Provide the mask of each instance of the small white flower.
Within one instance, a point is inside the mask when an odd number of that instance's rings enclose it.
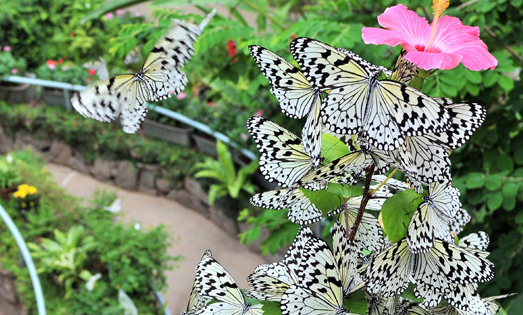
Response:
[[[6,159],[7,163],[12,164],[13,162],[13,156],[10,154],[9,153],[6,157]]]
[[[110,206],[106,207],[104,207],[104,210],[114,213],[116,213],[120,211],[121,209],[121,199],[119,198],[117,198]]]
[[[140,230],[141,227],[139,223],[135,223],[134,227],[135,229],[136,230]]]

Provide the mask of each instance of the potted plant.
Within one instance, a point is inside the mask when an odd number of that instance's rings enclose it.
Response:
[[[24,184],[18,186],[18,188],[12,195],[15,201],[17,209],[24,215],[27,211],[32,210],[37,210],[39,205],[39,201],[40,197],[36,188],[36,187]]]
[[[57,61],[53,60],[48,60],[36,70],[36,74],[39,79],[48,80],[80,85],[86,85],[99,79],[94,69],[86,69],[71,62],[65,61],[62,58]],[[59,105],[66,106],[66,100],[63,89],[44,87],[42,90],[42,97],[45,103],[51,105]]]
[[[13,83],[5,81],[1,81],[1,78],[5,76],[16,75],[21,75],[25,73],[26,65],[25,59],[21,58],[17,58],[12,55],[10,46],[0,46],[0,98],[9,102],[16,103],[21,103],[28,102],[34,98],[35,94],[35,87],[28,84]],[[29,77],[34,77],[34,75],[28,74],[24,74]]]
[[[2,159],[0,162],[0,196],[5,200],[9,200],[10,194],[16,190],[17,183],[20,181],[20,178],[16,171],[7,161]]]

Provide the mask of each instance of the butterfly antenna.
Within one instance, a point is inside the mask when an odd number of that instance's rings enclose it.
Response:
[[[200,29],[200,33],[206,27],[209,22],[214,16],[217,12],[220,7],[221,7],[221,3],[218,3],[218,4],[205,18],[199,25],[198,28]]]

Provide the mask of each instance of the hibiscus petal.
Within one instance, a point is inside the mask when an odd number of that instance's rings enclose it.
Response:
[[[416,49],[405,41],[402,34],[395,31],[391,31],[383,29],[371,27],[364,27],[362,30],[362,38],[366,44],[374,44],[376,45],[385,44],[393,47],[399,44],[407,46],[408,47],[403,47],[407,50]]]
[[[404,56],[407,60],[415,64],[420,68],[427,70],[438,68],[444,70],[455,68],[458,65],[462,58],[461,54],[449,53],[435,53],[416,51],[410,51]]]
[[[463,47],[453,52],[456,54],[460,54],[462,57],[461,63],[462,62],[464,66],[471,70],[476,71],[483,70],[488,68],[493,69],[497,66],[498,60],[491,54],[490,54],[486,48],[486,44],[483,48],[484,42],[480,41],[483,45],[470,45]]]
[[[403,40],[407,42],[414,47],[417,45],[424,45],[428,42],[430,35],[430,27],[427,20],[419,16],[414,12],[409,10],[406,6],[399,4],[395,6],[387,8],[384,13],[378,16],[378,22],[381,26],[390,30],[396,31],[402,36]]]
[[[440,18],[437,24],[433,43],[433,47],[440,51],[452,52],[470,42],[477,41],[479,40],[479,27],[473,27],[464,25],[457,17],[445,16]]]

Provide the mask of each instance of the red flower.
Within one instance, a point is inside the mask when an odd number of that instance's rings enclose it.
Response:
[[[63,59],[59,59],[58,62],[58,64],[63,64],[64,60],[63,62]]]
[[[75,35],[75,32],[70,32],[70,37],[75,37],[76,33]]]
[[[263,115],[264,111],[260,109],[258,109],[254,114],[254,116],[258,117]]]
[[[213,107],[215,104],[214,103],[209,101],[208,103],[207,101],[207,106],[209,107]]]
[[[227,46],[227,50],[230,57],[234,57],[235,56],[237,52],[236,45],[232,39],[229,39],[226,45]]]
[[[87,80],[88,83],[92,82],[92,78],[90,77],[88,77]]]
[[[294,32],[291,36],[291,39],[295,40],[294,39],[296,38],[296,34]]]
[[[93,69],[91,68],[88,70],[89,74],[89,75],[94,76],[96,73],[97,72]]]
[[[47,64],[49,69],[55,69],[56,67],[57,62],[53,60],[47,60],[46,62]]]

